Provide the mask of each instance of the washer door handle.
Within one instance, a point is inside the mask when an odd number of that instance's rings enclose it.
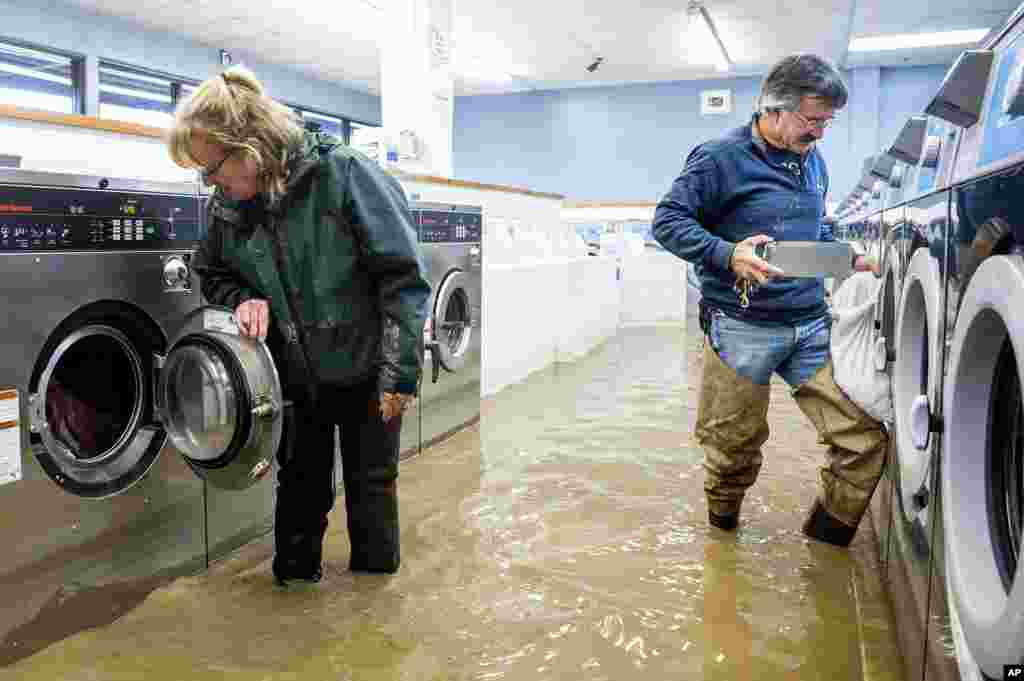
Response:
[[[929,401],[927,395],[920,395],[913,400],[910,410],[910,433],[913,444],[916,449],[923,451],[927,449],[930,439],[930,412]]]

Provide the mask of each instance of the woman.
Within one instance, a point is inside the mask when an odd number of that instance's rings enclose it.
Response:
[[[296,405],[290,436],[278,453],[279,470],[275,516],[274,576],[280,585],[292,580],[320,581],[322,545],[333,500],[334,427],[339,426],[352,571],[395,573],[400,561],[396,480],[402,414],[416,395],[422,368],[422,334],[430,291],[405,195],[399,184],[368,159],[328,135],[305,132],[291,110],[268,97],[259,81],[245,68],[235,67],[205,82],[178,108],[168,142],[170,155],[179,166],[200,169],[204,183],[217,189],[209,202],[207,231],[194,260],[206,301],[233,308],[243,334],[266,341],[276,361],[286,395]]]

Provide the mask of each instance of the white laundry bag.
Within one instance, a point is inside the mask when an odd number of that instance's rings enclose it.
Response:
[[[877,295],[882,282],[870,272],[858,272],[847,278],[832,297],[833,323],[831,333],[831,353],[835,380],[840,389],[855,403],[878,421],[892,422],[892,406],[891,383],[887,372],[879,369],[876,363],[876,341],[875,320]]]

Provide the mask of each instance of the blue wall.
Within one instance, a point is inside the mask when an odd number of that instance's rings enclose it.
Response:
[[[760,85],[759,77],[465,97],[455,99],[454,170],[459,179],[525,186],[587,200],[658,200],[665,194],[693,146],[749,119]],[[866,68],[845,72],[852,98],[821,145],[833,178],[831,200],[840,200],[859,180],[862,160],[893,140],[909,115],[920,112],[934,94],[948,69],[948,65],[888,69]],[[727,115],[701,116],[700,91],[711,89],[732,89],[733,112]]]
[[[0,39],[7,38],[73,52],[84,56],[117,61],[192,79],[201,80],[220,72],[219,50],[163,32],[147,30],[117,18],[87,14],[66,6],[29,0],[0,0]],[[232,45],[224,45],[232,54],[236,63],[243,63],[254,71],[274,97],[308,107],[378,125],[381,121],[380,97],[348,88],[282,67],[260,63]]]

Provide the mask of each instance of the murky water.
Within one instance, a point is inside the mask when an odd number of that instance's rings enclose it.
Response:
[[[848,552],[808,541],[799,532],[822,457],[813,432],[781,385],[773,395],[772,430],[761,476],[748,497],[737,535],[707,528],[699,450],[689,442],[696,406],[698,340],[675,327],[628,329],[580,362],[546,370],[484,402],[481,423],[403,465],[400,480],[404,562],[397,577],[349,575],[342,503],[334,513],[326,550],[326,581],[320,585],[279,590],[271,584],[269,541],[256,542],[202,575],[181,579],[153,592],[140,606],[106,627],[80,633],[0,671],[0,677],[33,680],[113,681],[146,679],[351,680],[720,679],[900,679],[904,678],[867,522]]]

